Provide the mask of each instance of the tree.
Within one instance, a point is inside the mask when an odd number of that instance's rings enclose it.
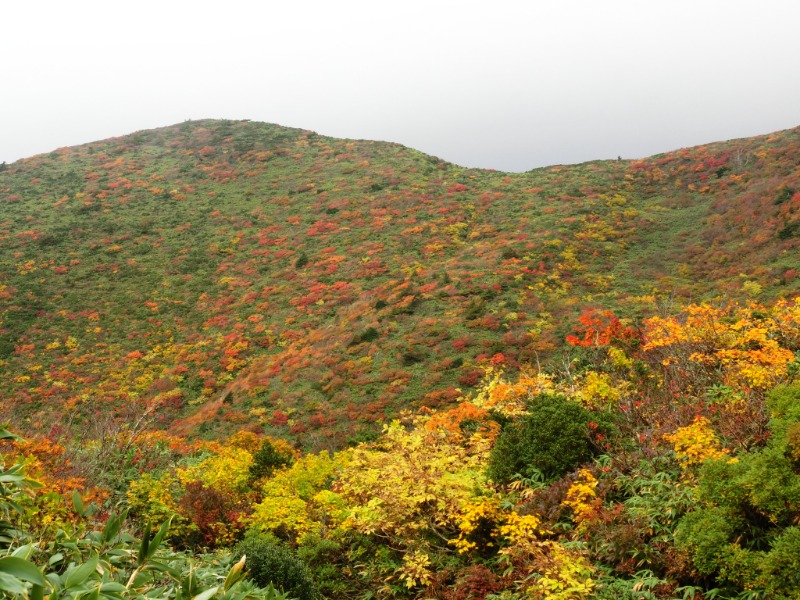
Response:
[[[265,439],[258,451],[254,454],[252,463],[249,469],[249,478],[251,483],[263,479],[271,477],[275,471],[285,467],[291,466],[294,461],[292,454],[286,451],[280,452],[270,441]]]

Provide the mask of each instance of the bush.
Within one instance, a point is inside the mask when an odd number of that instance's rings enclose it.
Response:
[[[594,456],[595,448],[591,438],[588,424],[593,421],[599,423],[597,430],[607,432],[609,426],[605,417],[591,412],[574,402],[560,396],[543,396],[537,398],[530,408],[528,414],[521,419],[506,425],[500,434],[490,456],[488,475],[493,481],[503,484],[510,482],[517,473],[529,478],[541,472],[547,479],[554,479],[571,471]]]
[[[309,261],[308,256],[303,252],[296,260],[294,265],[295,269],[300,269],[308,265]]]
[[[293,464],[293,457],[289,454],[279,452],[269,440],[264,440],[260,448],[253,457],[253,462],[250,467],[249,472],[249,480],[251,484],[261,479],[272,477],[275,471]]]
[[[681,519],[675,533],[676,544],[679,550],[687,552],[698,572],[715,578],[718,583],[731,585],[740,590],[763,589],[768,598],[795,598],[800,581],[800,530],[797,526],[797,508],[800,504],[800,474],[796,473],[794,449],[797,422],[800,417],[800,385],[776,387],[766,399],[772,415],[771,423],[772,435],[764,448],[731,459],[709,460],[703,464],[695,491],[698,508]]]
[[[298,600],[317,600],[320,596],[306,565],[286,547],[275,541],[275,537],[261,534],[254,534],[247,537],[234,547],[234,555],[237,559],[246,554],[246,568],[249,573],[248,577],[261,587],[266,587],[271,584]]]
[[[304,537],[302,544],[297,550],[298,555],[308,567],[311,572],[321,594],[327,598],[339,598],[346,597],[350,587],[345,576],[347,563],[346,556],[341,543],[330,539],[325,539],[315,535],[309,535]]]
[[[355,335],[350,343],[351,346],[356,345],[362,343],[369,343],[378,339],[380,335],[378,331],[373,327],[369,327],[360,333]]]
[[[765,558],[762,567],[763,572],[762,581],[768,593],[776,594],[793,594],[800,590],[800,527],[790,527],[775,539],[771,550]]]

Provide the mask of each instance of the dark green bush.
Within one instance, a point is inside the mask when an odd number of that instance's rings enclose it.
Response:
[[[298,600],[318,600],[320,596],[309,571],[305,563],[296,556],[291,550],[277,542],[273,537],[259,534],[252,534],[234,547],[234,556],[238,560],[242,555],[246,555],[246,569],[249,573],[248,577],[261,587],[265,587],[271,584]]]
[[[379,332],[373,327],[368,327],[363,331],[353,337],[353,339],[349,345],[356,345],[362,343],[369,343],[379,338],[380,336]]]
[[[608,433],[609,425],[606,416],[596,414],[561,396],[540,396],[532,403],[526,416],[505,426],[501,432],[491,454],[488,470],[489,478],[498,483],[509,483],[517,473],[529,478],[539,472],[549,479],[554,479],[571,471],[594,456],[596,452],[588,423],[597,423],[596,431]]]
[[[295,269],[300,269],[308,265],[309,261],[308,256],[303,252],[296,260],[294,265]]]
[[[272,444],[268,440],[264,440],[260,448],[253,458],[253,462],[249,470],[249,481],[254,482],[263,478],[271,477],[277,469],[289,466],[293,463],[293,456],[278,452]]]
[[[378,339],[379,335],[378,331],[373,327],[367,327],[361,335],[361,341],[366,342],[371,342]]]
[[[344,598],[350,588],[345,576],[347,563],[341,543],[316,536],[308,536],[297,550],[298,555],[308,566],[318,587],[320,593],[327,598]]]

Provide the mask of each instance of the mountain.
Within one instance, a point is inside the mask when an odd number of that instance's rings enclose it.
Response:
[[[380,422],[404,409],[446,406],[478,384],[487,365],[513,371],[533,364],[551,370],[570,363],[564,341],[587,308],[609,309],[634,328],[640,319],[690,301],[789,297],[797,294],[800,223],[800,128],[676,151],[637,161],[598,161],[513,174],[464,168],[396,144],[338,139],[264,123],[208,120],[191,122],[56,151],[9,164],[0,172],[0,355],[4,401],[0,415],[33,432],[60,426],[91,437],[125,422],[132,428],[149,420],[176,433],[214,437],[245,427],[296,440],[308,448],[336,448],[373,435]]]

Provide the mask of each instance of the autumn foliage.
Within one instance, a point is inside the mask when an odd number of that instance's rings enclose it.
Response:
[[[800,437],[797,378],[800,373],[800,279],[797,274],[800,130],[688,149],[636,161],[602,161],[509,174],[463,168],[394,144],[337,139],[261,123],[202,120],[54,152],[17,162],[0,172],[0,367],[4,375],[0,415],[24,440],[0,427],[0,594],[34,597],[276,598],[280,597],[485,599],[562,598],[790,598],[797,595]],[[246,567],[233,548],[255,561]]]

